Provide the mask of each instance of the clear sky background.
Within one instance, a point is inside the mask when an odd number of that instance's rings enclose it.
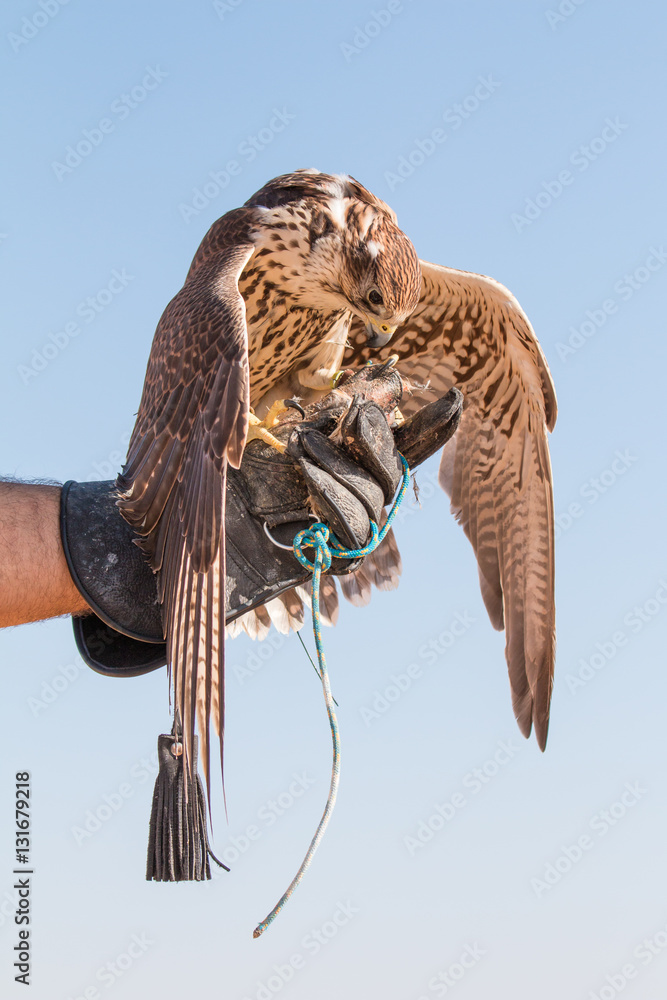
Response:
[[[667,988],[667,763],[665,643],[667,561],[664,539],[664,301],[667,273],[667,220],[664,195],[665,15],[656,3],[589,0],[454,3],[419,0],[326,3],[253,0],[92,4],[9,0],[0,11],[3,86],[1,471],[23,478],[111,478],[119,468],[136,411],[153,331],[210,223],[278,174],[302,166],[351,173],[393,206],[422,258],[492,275],[510,287],[529,314],[552,367],[561,411],[551,442],[559,531],[557,569],[558,655],[550,738],[545,755],[519,735],[512,715],[503,646],[484,614],[472,550],[435,488],[435,459],[420,473],[423,504],[398,523],[405,572],[397,593],[376,595],[368,609],[345,608],[325,641],[343,737],[342,791],[329,831],[302,886],[269,932],[257,942],[250,935],[294,875],[321,813],[329,781],[329,733],[319,685],[295,637],[262,647],[243,637],[228,645],[227,825],[216,793],[214,842],[233,870],[207,885],[146,884],[143,874],[157,735],[169,727],[166,673],[125,681],[102,679],[80,664],[67,619],[2,632],[4,751],[0,768],[0,993],[8,998],[25,994],[13,981],[13,781],[16,770],[30,769],[34,787],[33,1000],[167,995],[295,1000],[460,998],[658,1000]],[[99,810],[105,821],[83,840],[77,830]],[[395,688],[411,663],[421,672],[404,692]],[[423,647],[440,636],[442,652],[433,656]],[[85,139],[80,162],[66,151]]]

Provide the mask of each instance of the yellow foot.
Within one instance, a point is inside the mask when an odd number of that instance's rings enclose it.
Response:
[[[275,427],[278,422],[280,415],[288,409],[282,400],[277,400],[271,406],[264,420],[260,420],[253,412],[249,413],[249,426],[246,444],[254,439],[258,439],[273,447],[281,453],[285,453],[286,445],[281,442],[271,433],[271,429]]]

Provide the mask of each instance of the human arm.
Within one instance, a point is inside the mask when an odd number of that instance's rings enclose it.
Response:
[[[68,569],[60,538],[60,507],[61,489],[60,485],[1,481],[0,489],[0,628],[65,615],[80,615],[88,613],[90,608],[74,583]]]

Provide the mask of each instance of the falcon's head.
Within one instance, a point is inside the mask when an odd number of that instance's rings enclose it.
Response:
[[[262,230],[268,230],[267,250],[281,271],[281,279],[300,306],[331,312],[349,310],[361,318],[366,326],[370,346],[380,347],[388,343],[395,330],[414,310],[419,300],[422,282],[419,260],[411,241],[398,227],[393,211],[355,180],[345,175],[333,176],[310,170],[300,170],[271,181],[247,203],[262,209]]]
[[[386,212],[357,203],[347,209],[347,225],[342,232],[340,259],[340,288],[349,306],[366,324],[369,346],[380,347],[388,343],[397,327],[413,312],[419,300],[422,278],[418,257],[411,242]]]

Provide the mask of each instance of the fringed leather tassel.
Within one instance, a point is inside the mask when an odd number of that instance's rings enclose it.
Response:
[[[211,876],[209,857],[221,867],[230,870],[212,854],[208,841],[205,800],[201,781],[197,772],[197,737],[194,742],[192,778],[188,778],[185,768],[183,746],[176,729],[172,734],[160,735],[158,739],[159,772],[155,785],[149,831],[146,879],[171,882],[209,880]],[[188,780],[187,797],[184,789]]]

